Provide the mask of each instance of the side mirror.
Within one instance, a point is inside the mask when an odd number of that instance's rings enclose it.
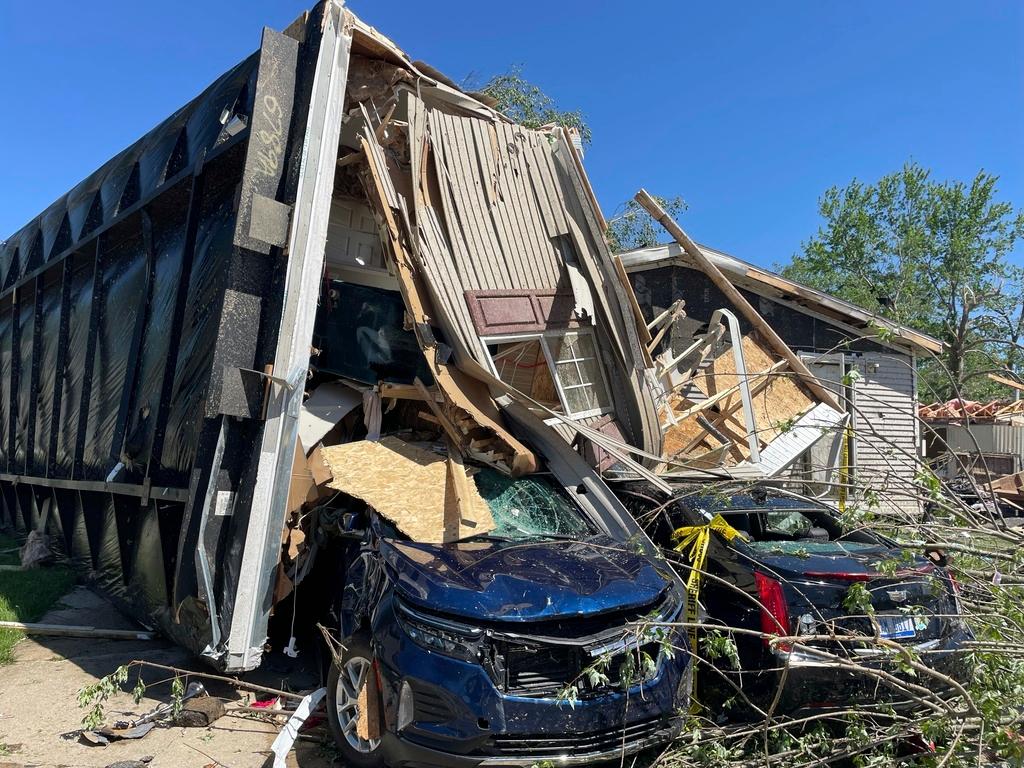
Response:
[[[367,532],[365,528],[360,525],[362,515],[350,512],[346,512],[341,517],[339,529],[337,536],[343,539],[353,541],[362,541],[366,536]]]

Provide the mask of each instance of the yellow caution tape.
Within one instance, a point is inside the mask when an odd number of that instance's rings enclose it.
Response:
[[[686,584],[688,598],[686,612],[687,628],[693,656],[698,655],[698,636],[697,631],[698,609],[701,581],[712,531],[719,533],[728,541],[745,537],[740,531],[734,528],[720,515],[716,514],[708,524],[679,527],[672,535],[672,540],[675,544],[675,550],[685,554],[690,562],[690,571]],[[691,660],[693,679],[691,698],[696,694],[697,684],[697,664]],[[697,705],[692,702],[691,710]]]

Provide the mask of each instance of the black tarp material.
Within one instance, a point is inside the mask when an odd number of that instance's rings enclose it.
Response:
[[[33,349],[35,310],[35,285],[29,285],[19,291],[17,307],[17,328],[14,335],[18,340],[17,346],[18,370],[16,378],[17,386],[17,417],[15,439],[14,467],[16,472],[28,474],[27,467],[29,428],[31,405],[35,395],[32,391]]]
[[[139,298],[142,291],[146,265],[146,257],[141,232],[133,232],[104,256],[101,268],[100,302],[98,311],[86,437],[83,455],[83,478],[97,480],[105,480],[116,464],[120,446],[114,446],[115,431],[125,387],[129,385],[128,377],[136,372],[128,370],[132,340],[137,316],[141,308]]]
[[[46,475],[50,456],[53,398],[57,369],[58,348],[60,343],[61,268],[55,267],[48,271],[42,279],[40,309],[38,384],[36,393],[35,424],[31,470],[32,474]]]
[[[200,217],[192,263],[191,276],[180,338],[176,339],[179,349],[178,365],[174,377],[174,388],[161,459],[162,465],[154,475],[156,481],[165,485],[184,485],[195,457],[204,410],[203,406],[218,329],[217,322],[224,286],[223,279],[231,253],[234,222],[233,196],[224,195],[205,206]]]
[[[11,414],[10,406],[11,400],[12,350],[12,304],[10,296],[0,299],[0,433],[5,437],[0,442],[0,468],[7,471],[9,458],[12,454],[13,444],[13,432],[10,428]]]
[[[65,349],[65,364],[61,379],[61,412],[58,417],[59,429],[55,462],[55,473],[57,477],[67,478],[72,477],[81,408],[92,304],[94,258],[83,254],[75,256],[72,262],[69,289],[70,293],[67,343]]]

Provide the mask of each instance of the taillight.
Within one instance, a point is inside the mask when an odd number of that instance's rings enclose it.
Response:
[[[956,597],[959,598],[961,594],[961,589],[959,583],[951,572],[947,572],[948,577],[952,587],[952,589]]]
[[[764,642],[767,647],[771,638],[766,635],[786,636],[790,634],[788,607],[782,587],[780,582],[760,572],[755,571],[755,580],[761,605],[761,625],[762,631],[766,636]],[[793,646],[789,643],[778,643],[777,648],[785,652],[791,651]]]

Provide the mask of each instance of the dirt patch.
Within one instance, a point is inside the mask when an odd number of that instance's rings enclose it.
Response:
[[[115,742],[101,748],[80,744],[76,732],[80,729],[83,712],[76,702],[77,691],[135,658],[205,672],[205,666],[187,652],[163,640],[147,642],[35,637],[22,640],[14,649],[14,662],[4,668],[0,688],[0,766],[17,766],[104,768],[112,763],[152,756],[151,768],[206,768],[213,765],[234,768],[261,768],[272,764],[270,748],[278,726],[230,713],[207,728],[157,727],[141,740]],[[108,628],[137,628],[103,599],[81,586],[67,595],[42,619],[47,623],[84,624]],[[137,706],[129,693],[118,693],[105,706],[107,720],[136,717],[170,698],[170,685],[160,673],[150,670],[143,673],[147,685],[146,698]],[[322,747],[306,741],[289,757],[288,765],[304,768],[324,768],[331,764]],[[229,688],[208,686],[212,693],[232,700],[238,697]],[[133,670],[129,688],[136,681]]]

